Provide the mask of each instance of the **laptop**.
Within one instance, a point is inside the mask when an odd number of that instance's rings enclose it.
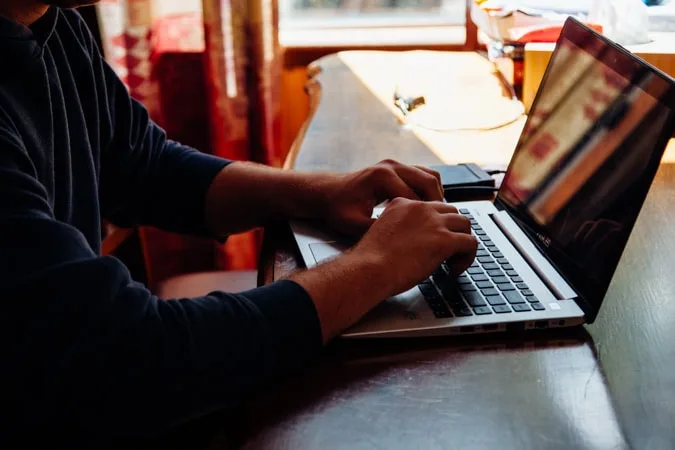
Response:
[[[675,80],[571,17],[564,25],[495,201],[455,202],[459,212],[471,220],[472,232],[479,240],[476,261],[460,276],[450,274],[444,264],[416,287],[384,301],[342,335],[346,338],[378,338],[482,333],[577,326],[594,322],[675,126]],[[302,221],[290,224],[306,267],[314,267],[346,250],[351,245]],[[375,208],[375,218],[383,209]]]

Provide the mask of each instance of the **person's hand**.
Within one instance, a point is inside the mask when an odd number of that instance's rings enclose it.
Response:
[[[412,288],[438,268],[442,262],[447,260],[453,273],[458,274],[467,269],[475,257],[477,248],[477,240],[470,233],[470,222],[465,216],[459,215],[454,207],[442,202],[425,202],[405,199],[398,197],[391,201],[380,217],[365,234],[357,245],[344,254],[313,269],[297,272],[290,278],[303,287],[313,300],[321,325],[324,342],[328,341],[346,328],[352,325],[383,300]]]
[[[409,289],[430,275],[444,261],[448,260],[452,272],[457,275],[467,269],[476,257],[477,241],[471,234],[470,220],[457,213],[456,207],[440,202],[423,202],[397,198],[391,201],[380,217],[371,227],[351,252],[354,259],[362,258],[381,262],[382,268],[380,277],[376,282],[388,286],[387,296],[395,295]]]
[[[439,173],[431,169],[419,166],[409,166],[390,160],[386,160],[360,171],[344,175],[332,176],[324,180],[320,188],[323,192],[320,216],[326,223],[337,231],[356,236],[361,235],[368,230],[374,221],[371,217],[375,206],[387,200],[402,198],[413,200],[436,201],[440,202],[444,199]]]

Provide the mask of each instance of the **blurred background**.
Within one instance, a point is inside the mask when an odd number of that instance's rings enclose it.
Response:
[[[613,15],[629,21],[616,24],[615,30],[632,30],[624,24],[637,24],[630,37],[644,35],[648,30],[672,33],[675,29],[675,0],[664,0],[649,9],[638,0],[173,0],[103,0],[95,6],[79,9],[95,35],[105,58],[134,96],[147,107],[153,119],[166,130],[169,137],[199,150],[230,159],[252,161],[280,168],[315,106],[306,91],[311,64],[322,57],[346,50],[423,50],[481,52],[494,60],[526,107],[539,83],[533,82],[530,89],[522,89],[524,49],[527,42],[554,42],[562,20],[570,14],[586,20],[592,7],[602,5],[609,18],[620,3],[632,2],[644,8],[642,14]],[[206,239],[175,235],[147,227],[134,230],[141,248],[136,279],[147,282],[152,289],[167,279],[180,274],[218,270],[255,270],[261,249],[262,230],[230,237],[225,244]],[[542,74],[551,53],[549,49],[539,53]]]

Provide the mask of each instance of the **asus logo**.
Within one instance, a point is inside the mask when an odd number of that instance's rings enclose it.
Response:
[[[539,233],[537,233],[537,236],[540,241],[548,248],[549,247],[551,243],[551,239]]]

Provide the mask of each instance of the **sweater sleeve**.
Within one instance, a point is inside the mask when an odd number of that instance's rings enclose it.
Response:
[[[130,96],[126,87],[102,56],[88,35],[89,47],[93,69],[99,90],[99,102],[102,106],[101,123],[103,141],[101,151],[100,196],[102,213],[104,217],[121,226],[150,225],[174,232],[206,236],[210,234],[205,223],[205,199],[207,190],[216,174],[231,161],[203,153],[167,138],[165,131],[154,122],[143,105]]]
[[[287,280],[237,295],[216,292],[201,298],[161,301],[140,285],[132,281],[126,268],[115,258],[97,256],[78,229],[55,219],[44,186],[39,182],[30,159],[17,132],[0,114],[0,303],[0,336],[3,365],[0,377],[5,425],[19,424],[45,425],[108,433],[153,433],[172,425],[236,403],[255,388],[306,363],[321,349],[321,333],[314,305],[302,287]],[[150,146],[160,153],[177,152],[167,157],[167,170],[181,173],[183,182],[193,181],[200,187],[186,187],[192,193],[177,203],[198,198],[204,182],[198,175],[208,176],[221,162],[201,158],[186,150],[167,150],[166,145]],[[179,218],[155,210],[147,216],[136,205],[124,214],[181,222]],[[165,163],[162,156],[157,163],[144,162],[147,171],[159,170]],[[192,168],[185,172],[173,166],[182,160]],[[159,172],[149,175],[160,184],[168,183]],[[135,183],[142,183],[120,167],[119,171]],[[194,207],[186,203],[177,207],[184,213]],[[146,133],[159,133],[151,127]]]

